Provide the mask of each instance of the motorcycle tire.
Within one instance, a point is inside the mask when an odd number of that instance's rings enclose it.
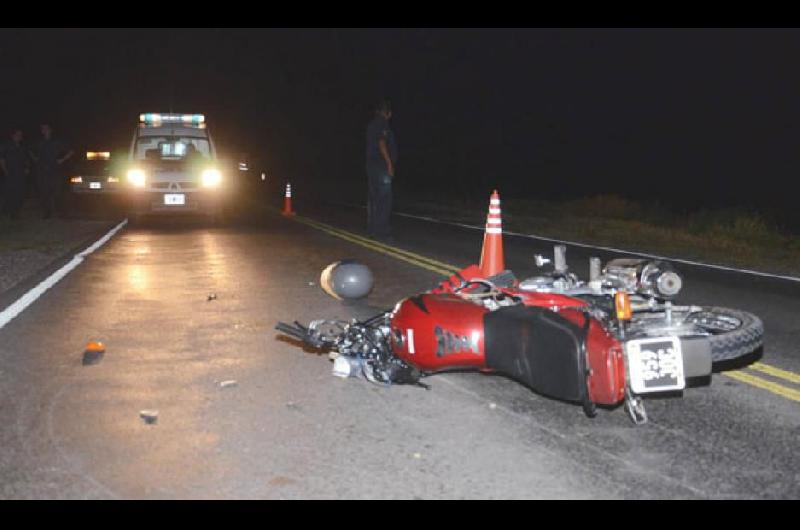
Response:
[[[764,330],[762,321],[756,316],[747,312],[721,307],[703,307],[701,312],[695,314],[706,314],[712,317],[716,316],[729,317],[741,321],[740,325],[734,329],[714,334],[708,337],[711,347],[712,362],[726,361],[747,355],[755,351],[763,345]]]

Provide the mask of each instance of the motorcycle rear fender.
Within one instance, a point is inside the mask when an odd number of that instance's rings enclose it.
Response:
[[[683,369],[685,377],[705,377],[711,375],[712,369],[711,344],[705,337],[698,337],[696,338],[681,338],[681,347],[683,358]]]

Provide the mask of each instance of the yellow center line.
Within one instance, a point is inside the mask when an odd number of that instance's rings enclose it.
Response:
[[[434,260],[426,260],[417,258],[413,253],[404,251],[363,238],[354,234],[303,218],[294,217],[293,219],[334,236],[409,263],[432,271],[447,277],[451,276],[455,272],[459,270],[458,268],[439,263]]]
[[[304,222],[313,226],[347,236],[369,245],[397,254],[401,254],[418,261],[422,261],[443,269],[450,271],[451,274],[461,269],[451,264],[444,263],[429,257],[418,254],[413,252],[388,245],[345,230],[322,223],[321,222],[298,216],[296,219],[301,222]]]
[[[722,374],[726,376],[747,384],[772,392],[793,401],[800,402],[800,391],[781,385],[741,371],[722,372]]]
[[[459,270],[460,268],[402,249],[390,246],[329,225],[298,216],[295,219],[300,222],[326,232],[335,236],[402,260],[436,272],[448,277]]]
[[[793,383],[800,384],[800,375],[793,373],[793,372],[777,368],[760,362],[757,362],[747,367],[764,373],[765,373],[774,377],[780,378]]]
[[[460,268],[405,250],[390,246],[338,228],[306,218],[298,216],[292,219],[337,237],[390,256],[449,277]],[[800,391],[782,385],[742,371],[734,371],[722,372],[722,374],[737,380],[774,393],[791,400],[800,402]],[[800,384],[800,375],[793,372],[774,367],[762,362],[758,362],[746,367],[794,383]]]

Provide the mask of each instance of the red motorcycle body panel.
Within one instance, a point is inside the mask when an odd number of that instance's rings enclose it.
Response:
[[[494,368],[486,364],[485,319],[490,311],[481,305],[465,300],[452,293],[467,280],[480,277],[480,270],[473,265],[455,275],[431,292],[404,299],[396,305],[391,318],[391,345],[394,353],[403,360],[425,372],[435,372],[449,369],[470,368],[490,371]],[[621,344],[605,330],[600,322],[591,318],[586,332],[586,314],[578,309],[587,305],[586,301],[558,294],[526,292],[513,288],[503,288],[503,293],[520,298],[524,306],[549,310],[569,322],[570,333],[580,337],[580,344],[584,344],[589,372],[586,382],[591,402],[612,405],[624,400],[625,380],[625,367]],[[524,315],[521,324],[510,327],[522,336],[509,338],[511,346],[525,341],[534,342],[523,352],[517,352],[513,355],[535,355],[529,359],[541,366],[558,366],[562,349],[542,351],[536,340],[536,333],[548,334],[557,344],[566,344],[562,339],[554,338],[554,333],[533,322],[526,324]],[[572,367],[576,350],[573,345],[563,348],[564,366]],[[535,382],[541,374],[528,375],[529,380]],[[510,318],[520,319],[519,310],[514,318],[507,310]],[[566,386],[572,386],[574,381],[566,379]],[[511,359],[512,365],[519,366],[519,362]],[[537,309],[531,309],[534,321]],[[492,355],[497,358],[499,352],[493,351]],[[538,347],[539,352],[530,353]]]
[[[423,294],[403,300],[398,304],[391,319],[392,335],[392,349],[397,356],[409,363],[425,371],[433,372],[450,368],[469,367],[479,368],[484,366],[483,317],[488,311],[481,306],[466,301],[452,294]]]
[[[471,265],[456,273],[441,283],[435,288],[431,290],[431,293],[436,294],[441,294],[452,293],[457,289],[462,287],[467,282],[474,279],[484,279],[485,277],[481,269],[476,265]]]
[[[586,341],[586,349],[590,374],[587,382],[591,401],[598,404],[611,405],[617,404],[624,399],[625,385],[625,369],[624,358],[620,342],[606,331],[598,321],[590,318],[590,325]],[[582,312],[570,309],[565,309],[558,312],[560,316],[578,325],[583,325],[586,318]]]

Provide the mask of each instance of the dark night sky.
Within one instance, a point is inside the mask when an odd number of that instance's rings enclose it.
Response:
[[[360,188],[363,182],[363,133],[370,103],[384,93],[393,99],[400,154],[398,185],[406,191],[422,188],[485,194],[494,186],[520,196],[577,196],[605,191],[646,199],[661,196],[675,204],[692,195],[692,206],[707,204],[753,205],[763,209],[791,205],[794,198],[781,187],[798,179],[800,126],[800,30],[511,30],[290,30],[151,30],[115,29],[111,30],[0,30],[0,61],[2,69],[0,124],[4,130],[18,122],[32,135],[38,120],[50,118],[73,143],[125,147],[139,112],[169,110],[204,113],[219,144],[231,152],[260,153],[269,171],[302,181],[344,182]]]

